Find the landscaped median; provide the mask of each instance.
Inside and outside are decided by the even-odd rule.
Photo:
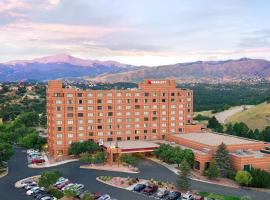
[[[138,168],[130,166],[124,165],[117,165],[101,164],[88,164],[80,166],[80,168],[87,169],[93,169],[97,170],[112,171],[120,172],[131,173],[139,173],[139,172]]]

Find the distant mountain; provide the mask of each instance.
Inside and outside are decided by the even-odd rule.
[[[179,82],[230,82],[251,81],[270,80],[270,61],[259,59],[254,59],[244,58],[236,60],[214,61],[201,61],[185,63],[180,63],[153,67],[128,65],[113,61],[103,61],[83,59],[77,58],[69,55],[61,54],[62,55],[57,55],[39,58],[32,60],[26,60],[12,61],[4,63],[0,63],[0,81],[8,81],[33,80],[43,81],[45,80],[63,78],[80,78],[84,79],[105,82],[138,82],[147,79],[175,79]]]
[[[135,68],[134,66],[120,63],[113,61],[103,61],[82,59],[74,57],[69,55],[61,54],[62,55],[57,55],[39,58],[31,60],[22,60],[12,61],[4,63],[0,63],[0,81],[13,81],[28,80],[28,79],[41,81],[51,79],[63,78],[72,77],[78,77],[89,76],[91,77],[106,73],[110,73],[123,72],[128,71]]]
[[[186,63],[182,63],[152,67],[147,67],[139,68],[123,73],[106,74],[100,75],[95,78],[96,81],[111,82],[125,81],[132,82],[138,82],[144,79],[175,79],[179,82],[228,82],[253,81],[270,80],[270,61],[259,59],[255,59],[244,58],[236,60],[216,61],[201,61]]]

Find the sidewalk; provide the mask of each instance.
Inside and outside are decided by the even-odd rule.
[[[37,164],[29,164],[28,167],[31,168],[47,168],[56,166],[64,164],[71,162],[77,161],[80,159],[71,159],[57,162],[51,163],[49,163],[49,161],[45,159],[45,163]]]
[[[139,170],[136,168],[129,167],[121,165],[117,166],[119,165],[110,165],[106,164],[102,165],[92,164],[87,164],[89,165],[84,165],[80,166],[80,168],[87,169],[93,169],[97,170],[112,171],[128,173],[139,173]]]

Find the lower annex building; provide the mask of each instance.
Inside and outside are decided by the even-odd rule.
[[[219,144],[223,142],[226,144],[231,153],[233,164],[236,169],[246,168],[252,166],[270,170],[270,154],[259,151],[270,146],[268,143],[212,133],[206,133],[200,124],[193,124],[193,90],[187,89],[177,88],[175,80],[146,80],[139,84],[138,88],[122,90],[85,90],[69,87],[63,87],[62,80],[50,80],[48,84],[46,95],[47,101],[48,135],[48,148],[51,155],[56,156],[67,155],[69,145],[73,142],[92,140],[102,145],[107,152],[108,161],[111,163],[118,161],[120,153],[145,152],[152,151],[157,148],[160,143],[168,141],[173,142],[185,148],[191,148],[195,154],[195,158],[194,169],[203,172],[208,166]]]

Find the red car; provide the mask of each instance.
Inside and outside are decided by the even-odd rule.
[[[31,160],[32,165],[34,163],[43,163],[46,161],[42,158],[35,158]]]
[[[154,193],[158,190],[158,186],[154,185],[151,185],[147,186],[140,192],[150,195]]]
[[[70,181],[66,181],[56,186],[58,189],[61,189],[68,184],[72,183]]]
[[[196,195],[194,196],[194,200],[204,200],[204,197]]]
[[[94,193],[91,193],[94,198],[95,199],[99,199],[97,198],[101,197],[101,194],[97,192],[92,192]]]

